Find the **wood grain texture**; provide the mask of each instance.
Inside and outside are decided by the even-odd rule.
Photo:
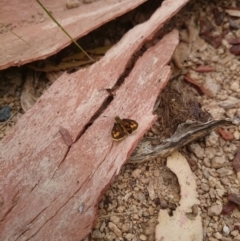
[[[20,0],[9,1],[7,0],[2,0],[0,3],[0,14],[1,18],[0,33],[1,38],[0,53],[0,69],[4,69],[13,66],[19,66],[37,60],[44,59],[58,52],[65,47],[72,43],[71,41],[55,23],[50,18],[43,10],[36,1]],[[41,1],[48,10],[51,11],[54,17],[75,40],[87,34],[95,29],[112,20],[135,8],[147,0],[114,0],[94,1],[89,4],[85,4],[79,1],[79,7],[70,9],[66,9],[66,0],[51,1],[43,0]],[[7,30],[6,26],[15,33],[14,34]]]
[[[186,1],[167,1],[154,14],[148,21],[132,29],[101,60],[89,68],[81,70],[73,74],[63,74],[44,94],[37,102],[19,121],[12,131],[0,144],[0,204],[0,240],[81,240],[89,233],[96,217],[96,209],[98,201],[119,172],[123,164],[134,149],[146,130],[150,128],[156,118],[152,113],[156,98],[167,83],[170,73],[170,68],[167,64],[178,42],[178,34],[176,30],[167,35],[155,46],[149,49],[137,62],[129,75],[118,90],[113,100],[93,123],[90,127],[86,128],[91,118],[102,106],[110,94],[104,89],[112,87],[124,71],[128,62],[132,56],[152,34],[158,30],[166,20],[176,12]],[[117,143],[113,142],[110,135],[112,126],[116,115],[137,120],[139,124],[138,131],[121,142]],[[71,146],[66,145],[59,131],[60,126],[65,128],[73,141]],[[173,2],[172,7],[167,2]]]

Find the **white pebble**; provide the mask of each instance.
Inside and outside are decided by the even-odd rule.
[[[223,230],[223,231],[227,236],[230,232],[230,230],[228,226],[224,225]]]
[[[239,140],[240,138],[240,132],[239,131],[235,131],[233,134],[234,138],[237,140]]]

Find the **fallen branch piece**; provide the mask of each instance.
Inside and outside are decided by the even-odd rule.
[[[233,125],[233,122],[229,120],[212,120],[205,123],[194,122],[184,123],[178,126],[177,130],[172,137],[166,140],[162,140],[162,144],[154,146],[151,143],[154,138],[144,138],[138,145],[132,156],[130,157],[129,162],[132,163],[137,163],[150,160],[156,158],[157,156],[164,157],[169,155],[173,152],[179,149],[183,146],[199,138],[203,137],[219,126],[228,125]]]

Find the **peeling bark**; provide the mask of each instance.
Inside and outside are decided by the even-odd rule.
[[[122,166],[148,128],[153,124],[157,117],[151,113],[157,97],[166,84],[171,72],[168,63],[175,48],[178,43],[178,34],[176,30],[170,33],[138,59],[129,75],[116,93],[113,100],[102,110],[103,105],[109,96],[107,89],[112,88],[124,71],[133,54],[161,27],[163,23],[178,11],[187,1],[171,1],[164,1],[163,4],[148,21],[134,28],[125,35],[122,40],[107,53],[100,61],[88,68],[79,71],[73,74],[64,74],[51,86],[30,110],[26,112],[13,129],[11,133],[0,143],[0,184],[0,199],[2,204],[0,210],[0,240],[81,240],[89,233],[96,217],[96,207],[98,201],[119,172]],[[137,120],[139,127],[138,131],[121,142],[116,143],[112,141],[110,134],[116,115]],[[73,143],[69,146],[58,131],[62,125],[67,131],[64,135],[72,138]],[[99,110],[103,111],[87,129],[89,122]]]

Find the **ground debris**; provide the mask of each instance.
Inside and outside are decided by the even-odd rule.
[[[179,149],[185,145],[206,135],[217,127],[225,125],[233,125],[232,121],[228,120],[220,120],[218,121],[212,120],[205,123],[193,122],[189,122],[183,123],[179,126],[174,135],[167,139],[161,140],[163,144],[158,145],[154,146],[151,145],[152,138],[146,138],[141,141],[132,155],[129,159],[129,163],[136,163],[146,161],[148,161],[157,157],[164,157],[169,155],[173,152]]]
[[[202,227],[201,218],[198,212],[198,204],[200,203],[197,197],[196,184],[194,175],[191,170],[186,159],[178,152],[175,152],[167,158],[167,165],[176,175],[178,179],[181,190],[181,197],[179,205],[170,217],[167,210],[160,210],[158,218],[159,223],[156,227],[156,241],[166,240],[170,241],[179,240],[190,241],[192,240],[199,241],[203,240],[203,232]],[[178,165],[175,164],[178,163]]]

